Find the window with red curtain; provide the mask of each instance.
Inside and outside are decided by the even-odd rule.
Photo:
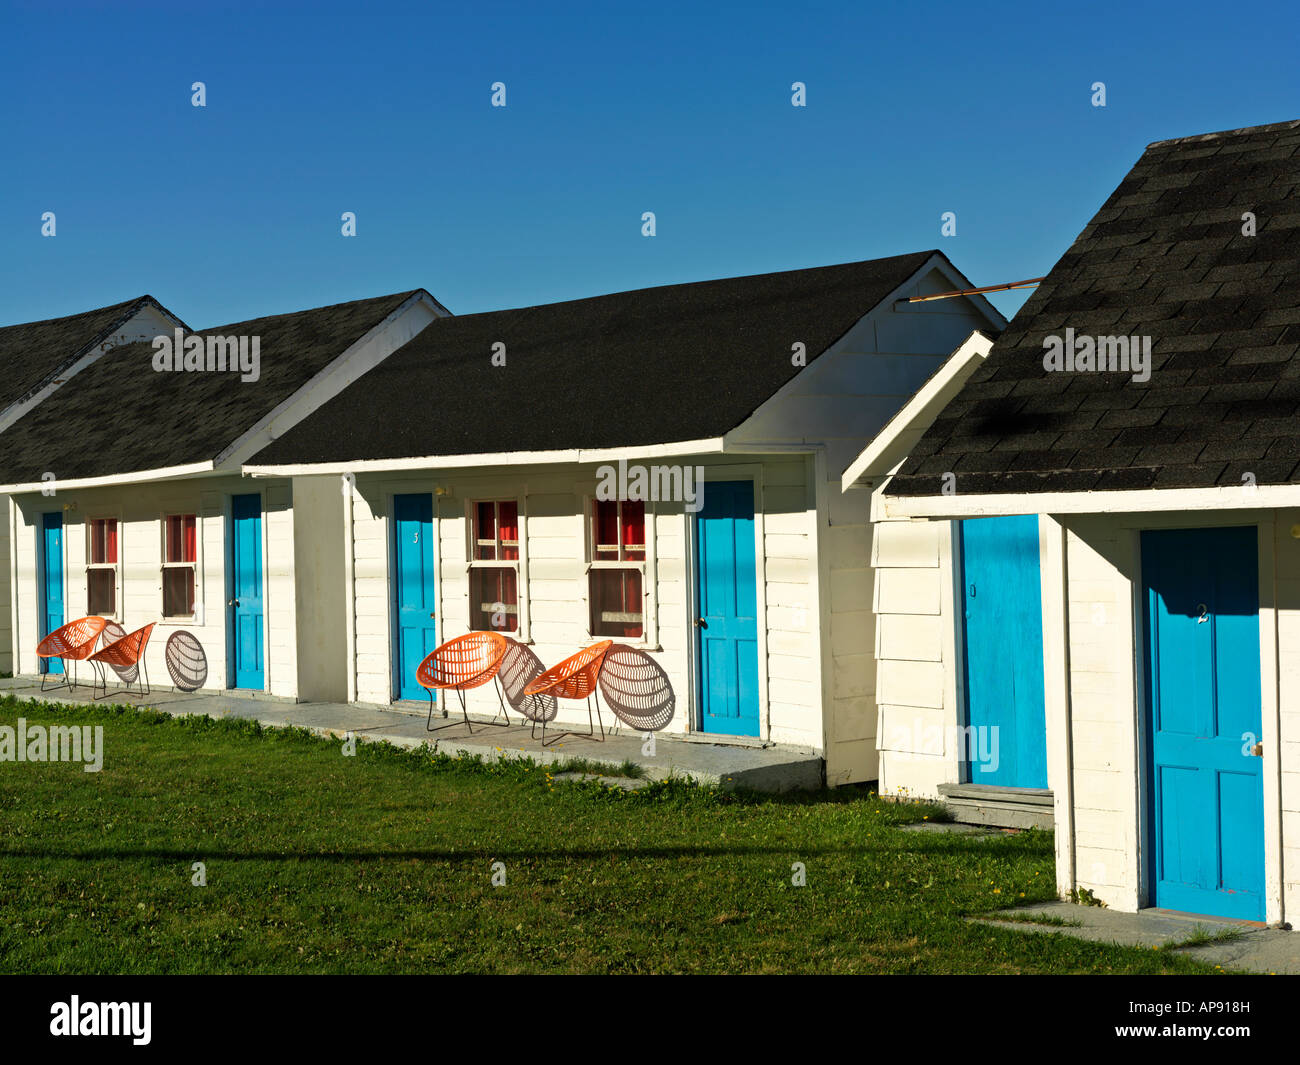
[[[472,545],[470,569],[470,624],[473,629],[512,632],[519,632],[519,584],[518,563],[520,556],[518,505],[516,500],[478,501],[471,504]]]
[[[593,500],[591,516],[591,567],[589,571],[589,593],[592,635],[605,637],[642,638],[644,634],[644,566],[646,554],[645,506],[643,501]]]
[[[196,553],[197,527],[196,516],[192,514],[167,515],[164,519],[163,605],[164,617],[191,617],[194,613],[196,578]]]
[[[87,605],[89,614],[113,617],[116,613],[116,593],[118,573],[118,523],[116,518],[101,518],[88,521]]]

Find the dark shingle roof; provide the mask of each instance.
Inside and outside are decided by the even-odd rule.
[[[718,437],[738,425],[798,372],[791,362],[792,343],[803,342],[811,362],[936,253],[927,251],[865,262],[631,291],[554,304],[441,319],[249,461],[256,466],[655,444]],[[493,344],[506,344],[506,366],[492,366]]]
[[[1300,120],[1153,143],[995,343],[986,363],[933,423],[885,491],[905,496],[940,494],[944,472],[953,471],[960,494],[1202,487],[1242,483],[1248,472],[1260,483],[1300,482],[1300,191]],[[1145,384],[1117,372],[1045,372],[1044,339],[1069,328],[1078,336],[1150,336],[1152,345],[1151,377]],[[1256,236],[1242,235],[1245,212],[1255,215]]]
[[[25,399],[51,381],[93,348],[113,336],[114,332],[143,308],[150,305],[165,311],[151,296],[145,295],[133,300],[60,318],[14,325],[0,328],[0,410]]]
[[[111,350],[0,435],[0,484],[36,483],[47,470],[63,480],[120,474],[210,461],[419,290],[201,330],[202,335],[260,336],[260,376],[256,382],[243,383],[236,372],[156,372],[153,368],[154,347],[145,341]]]

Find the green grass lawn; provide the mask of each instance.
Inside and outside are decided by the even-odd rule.
[[[53,707],[0,699],[0,724],[103,724],[105,752],[102,771],[87,774],[79,764],[0,762],[0,965],[7,973],[372,972],[843,972],[887,973],[1196,972],[1209,969],[1168,952],[1112,947],[967,923],[962,916],[1055,897],[1051,836],[1037,833],[978,838],[905,832],[898,826],[937,813],[930,808],[884,802],[857,788],[794,799],[731,795],[672,781],[629,794],[592,784],[553,784],[544,768],[515,762],[486,764],[362,744],[347,758],[341,744],[304,733],[113,707]],[[194,862],[205,862],[207,886],[192,885]],[[791,885],[795,862],[806,865],[806,887]],[[505,886],[491,883],[495,862],[505,863]]]

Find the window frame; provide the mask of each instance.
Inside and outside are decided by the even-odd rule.
[[[583,623],[588,638],[592,640],[611,639],[639,649],[662,651],[659,641],[656,530],[658,511],[653,500],[600,500],[591,489],[578,495],[582,500],[581,520],[584,549],[584,567],[582,573],[584,618]],[[609,569],[624,570],[636,568],[640,573],[642,582],[642,637],[614,637],[598,635],[593,631],[591,574],[594,570]],[[621,529],[622,505],[627,502],[642,502],[644,507],[644,558],[640,560],[617,560],[596,559],[595,504],[599,502],[618,502]]]
[[[182,507],[165,509],[161,512],[159,521],[160,539],[159,600],[159,615],[162,623],[185,622],[197,624],[200,616],[200,585],[199,581],[202,525],[198,506],[188,509]],[[184,518],[193,517],[195,525],[194,557],[191,561],[171,562],[167,561],[167,544],[168,520],[175,517]],[[167,570],[189,568],[193,576],[192,611],[188,614],[167,614],[166,578]]]
[[[120,622],[122,615],[122,602],[123,590],[122,583],[123,529],[124,524],[119,513],[107,512],[94,512],[84,519],[85,542],[84,550],[86,605],[87,616],[101,616],[111,620]],[[109,570],[113,571],[114,610],[108,614],[92,610],[91,601],[90,574],[92,570]],[[111,521],[115,523],[117,539],[116,550],[116,560],[111,563],[93,563],[93,530],[95,522]]]
[[[526,491],[515,494],[494,492],[490,489],[467,493],[465,504],[466,580],[467,626],[472,628],[478,609],[474,604],[474,570],[493,569],[511,569],[515,572],[516,592],[515,616],[517,624],[515,630],[495,630],[519,643],[532,644],[532,640],[527,588],[527,538]],[[500,505],[512,503],[516,506],[517,540],[515,546],[517,559],[479,559],[475,557],[480,546],[477,525],[479,504],[491,503],[494,508],[494,545],[498,554],[504,545],[500,538]]]

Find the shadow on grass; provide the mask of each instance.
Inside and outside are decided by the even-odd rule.
[[[456,862],[468,860],[555,860],[652,859],[786,856],[796,852],[802,857],[855,856],[865,858],[885,852],[894,855],[941,856],[945,854],[969,854],[992,842],[988,836],[974,839],[934,840],[923,846],[900,847],[889,841],[876,845],[855,845],[808,847],[793,843],[784,846],[702,845],[596,848],[506,848],[472,847],[375,850],[278,851],[153,848],[105,848],[62,851],[51,848],[0,849],[0,859],[31,859],[92,861],[115,860],[144,860],[313,861],[332,862],[417,860],[435,862]],[[1016,844],[1017,839],[996,840],[996,845]]]

